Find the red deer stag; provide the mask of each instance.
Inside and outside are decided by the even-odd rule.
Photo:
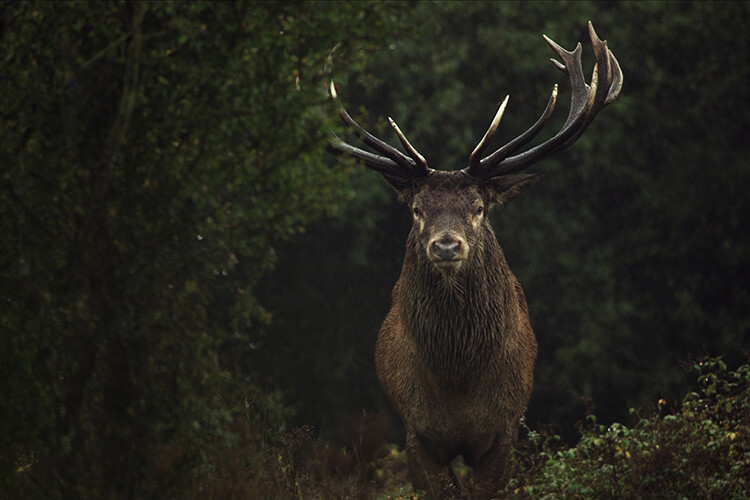
[[[382,175],[411,209],[414,222],[407,240],[402,272],[392,292],[392,306],[379,332],[374,360],[381,385],[405,424],[409,473],[413,486],[436,498],[457,493],[451,462],[459,454],[472,469],[472,496],[491,497],[503,483],[506,464],[531,392],[537,348],[523,291],[508,265],[487,217],[488,209],[515,199],[540,179],[541,173],[517,174],[524,169],[575,143],[600,110],[618,98],[623,78],[617,60],[589,23],[588,28],[596,59],[590,86],[585,82],[581,62],[581,43],[572,52],[543,37],[562,62],[552,59],[553,64],[568,76],[572,90],[570,111],[560,131],[549,140],[519,153],[540,131],[551,116],[557,97],[557,84],[540,119],[526,131],[488,156],[482,156],[489,139],[495,134],[508,102],[506,96],[486,133],[471,154],[467,168],[450,172],[434,170],[409,142],[393,120],[389,120],[405,150],[405,154],[362,129],[342,107],[339,116],[361,140],[379,154],[359,149],[335,138],[328,147],[332,153],[350,155]],[[331,85],[332,98],[336,98],[335,88]]]

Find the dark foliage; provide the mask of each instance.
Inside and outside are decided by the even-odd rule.
[[[335,212],[346,191],[346,169],[329,170],[320,154],[333,124],[324,105],[326,84],[338,63],[350,71],[398,25],[386,6],[260,3],[53,3],[7,2],[1,6],[3,58],[0,93],[3,132],[0,142],[0,232],[3,236],[0,265],[2,418],[0,425],[0,478],[6,495],[57,498],[116,498],[181,497],[185,487],[238,446],[237,418],[249,425],[242,443],[244,447],[282,430],[288,411],[272,389],[262,387],[264,374],[245,360],[257,344],[257,328],[271,317],[258,303],[258,282],[275,264],[274,248],[323,214]]]
[[[595,416],[589,415],[580,440],[574,448],[559,447],[559,437],[530,431],[523,449],[517,453],[517,475],[505,490],[507,498],[597,498],[606,499],[635,498],[706,498],[745,499],[750,493],[750,366],[746,364],[731,372],[720,358],[707,358],[694,366],[699,375],[697,391],[687,394],[679,408],[672,409],[666,401],[660,399],[657,412],[647,418],[642,418],[632,427],[616,423],[607,426],[597,424]]]
[[[535,120],[558,76],[540,35],[544,32],[568,48],[586,39],[585,24],[591,19],[620,59],[626,79],[622,94],[573,148],[542,166],[548,173],[532,193],[508,206],[493,222],[510,265],[524,287],[540,349],[528,424],[557,422],[567,443],[576,439],[575,422],[591,407],[605,427],[584,430],[579,453],[542,447],[548,457],[519,472],[516,495],[555,495],[536,479],[558,477],[554,492],[580,493],[589,479],[603,496],[681,492],[739,495],[726,481],[746,473],[747,431],[737,408],[747,393],[700,394],[681,408],[625,428],[608,424],[630,418],[624,409],[677,398],[687,390],[678,361],[717,352],[732,366],[739,364],[750,325],[750,243],[745,218],[750,190],[747,135],[750,69],[742,49],[749,45],[750,2],[449,2],[371,3],[352,2],[82,3],[8,1],[0,7],[2,50],[0,73],[0,429],[0,497],[15,498],[292,497],[298,480],[316,495],[409,494],[400,481],[403,463],[397,447],[360,453],[343,430],[362,409],[386,418],[372,363],[374,340],[402,261],[409,218],[376,175],[323,154],[329,133],[341,131],[326,97],[327,83],[335,75],[342,100],[361,123],[389,138],[385,117],[391,114],[434,168],[462,168],[506,92],[512,96],[498,141],[517,134]],[[666,450],[664,475],[650,474],[656,444]],[[607,468],[553,473],[554,467],[600,463]],[[395,439],[384,421],[374,425],[378,443]],[[313,425],[315,432],[287,435],[289,425]],[[335,480],[314,468],[344,471]],[[325,448],[318,431],[336,443]],[[289,450],[312,449],[293,459]],[[734,381],[719,369],[716,380]]]

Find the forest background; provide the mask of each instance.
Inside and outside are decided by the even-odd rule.
[[[626,79],[622,93],[572,148],[538,166],[548,174],[529,194],[492,214],[494,226],[510,264],[525,289],[540,349],[534,393],[527,413],[529,426],[555,424],[566,439],[576,440],[575,424],[593,410],[603,422],[628,420],[628,409],[678,401],[691,381],[683,364],[704,354],[721,355],[729,365],[745,361],[750,320],[749,152],[749,2],[493,2],[3,3],[0,81],[0,273],[0,481],[9,497],[147,498],[194,492],[229,454],[259,453],[290,427],[308,425],[335,443],[350,420],[364,412],[397,424],[376,380],[372,360],[375,337],[400,268],[410,215],[376,173],[323,152],[332,133],[348,137],[325,90],[334,78],[342,101],[363,126],[394,142],[384,118],[392,115],[434,168],[461,169],[506,93],[512,97],[497,141],[516,136],[538,117],[555,81],[564,97],[549,129],[554,132],[565,118],[567,83],[547,60],[552,54],[540,36],[543,32],[568,49],[582,41],[586,74],[594,64],[585,26],[590,19],[620,61]]]

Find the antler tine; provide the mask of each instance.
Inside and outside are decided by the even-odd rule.
[[[550,59],[556,67],[568,75],[572,91],[571,104],[567,119],[559,132],[550,139],[537,146],[514,156],[509,156],[529,142],[545,125],[554,108],[557,92],[556,85],[543,115],[530,129],[495,152],[479,161],[479,166],[472,168],[472,162],[476,163],[475,158],[470,159],[469,173],[483,179],[487,179],[518,172],[556,152],[568,147],[577,140],[593,120],[598,112],[616,99],[622,86],[623,77],[619,64],[605,42],[598,38],[590,21],[588,28],[596,59],[590,85],[586,85],[581,62],[582,45],[578,43],[573,51],[568,51],[544,35],[545,40],[562,62],[555,59]]]
[[[473,151],[470,156],[468,173],[474,177],[478,174],[480,167],[480,157],[487,145],[488,140],[496,133],[503,116],[509,100],[509,94],[502,102],[487,131]]]
[[[327,151],[335,155],[346,154],[364,162],[367,167],[384,174],[393,175],[408,178],[407,174],[397,163],[390,159],[382,156],[377,155],[350,145],[335,135],[326,147]]]
[[[585,120],[581,124],[574,135],[567,140],[559,149],[564,149],[576,141],[594,119],[598,111],[616,99],[622,87],[622,74],[619,64],[612,53],[607,47],[607,42],[599,39],[590,21],[588,25],[590,38],[595,51],[596,62],[592,76],[592,85],[593,103],[587,111]],[[598,85],[599,75],[604,75],[604,80],[607,84]],[[594,92],[594,81],[597,85]]]
[[[570,110],[563,129],[569,126],[584,110],[589,99],[589,92],[590,88],[585,81],[581,59],[582,50],[582,46],[579,41],[573,51],[568,51],[545,35],[542,36],[547,43],[560,58],[562,62],[552,58],[550,60],[556,67],[564,73],[568,74],[572,93]]]
[[[389,123],[393,128],[399,139],[409,155],[415,163],[415,171],[420,175],[427,175],[429,168],[426,159],[413,147],[396,123],[391,117],[388,117]]]
[[[328,144],[327,150],[334,154],[346,154],[364,162],[366,166],[383,174],[404,178],[418,177],[427,174],[426,163],[424,169],[414,160],[405,155],[400,151],[369,133],[354,120],[342,106],[338,111],[340,117],[345,124],[352,128],[356,136],[366,145],[371,147],[386,156],[377,155],[350,145],[337,137]],[[332,80],[330,86],[330,93],[334,101],[338,98],[334,83]]]
[[[540,132],[551,116],[556,104],[558,92],[558,86],[556,83],[553,88],[545,110],[536,122],[522,134],[509,142],[481,161],[492,164],[498,163],[512,154],[532,140]]]
[[[390,145],[379,139],[360,126],[348,113],[342,106],[338,111],[340,117],[345,124],[353,128],[355,135],[366,145],[371,147],[397,163],[411,169],[413,168],[411,159]]]
[[[608,54],[610,59],[612,71],[612,79],[613,81],[606,99],[604,105],[608,105],[618,97],[622,87],[623,81],[623,75],[619,63],[612,52],[608,50]]]
[[[607,47],[607,42],[600,40],[594,29],[593,25],[589,20],[588,24],[589,36],[594,46],[598,64],[600,59],[607,62],[607,81],[611,82],[608,89],[608,92],[602,106],[606,106],[615,100],[619,94],[622,87],[623,79],[622,72],[618,62],[613,53]]]

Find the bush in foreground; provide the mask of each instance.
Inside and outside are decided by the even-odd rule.
[[[720,358],[707,358],[693,367],[698,374],[698,388],[686,395],[680,408],[670,410],[666,401],[661,400],[652,415],[640,419],[631,427],[617,423],[607,426],[598,424],[594,415],[589,415],[580,430],[582,436],[575,447],[566,447],[559,436],[526,428],[526,437],[520,440],[514,454],[514,470],[506,488],[498,494],[498,498],[543,499],[570,498],[590,499],[651,498],[670,499],[701,498],[746,499],[750,494],[750,363],[731,371]],[[266,492],[283,498],[418,499],[421,495],[413,493],[407,478],[404,453],[394,445],[361,446],[361,442],[368,442],[370,429],[363,427],[360,443],[348,449],[336,447],[314,438],[308,428],[290,430],[280,444],[266,447],[263,461],[264,479],[269,487]],[[468,479],[471,472],[459,463],[454,466],[461,481]]]
[[[658,412],[647,418],[642,418],[632,428],[619,424],[609,426],[597,425],[595,417],[589,416],[580,441],[574,448],[562,449],[556,445],[556,438],[531,431],[516,452],[516,473],[504,492],[506,497],[543,499],[552,498],[702,498],[745,499],[750,493],[750,366],[746,364],[731,372],[720,358],[710,358],[696,364],[694,368],[698,373],[698,390],[687,394],[679,410],[665,415],[666,401],[660,400]]]

